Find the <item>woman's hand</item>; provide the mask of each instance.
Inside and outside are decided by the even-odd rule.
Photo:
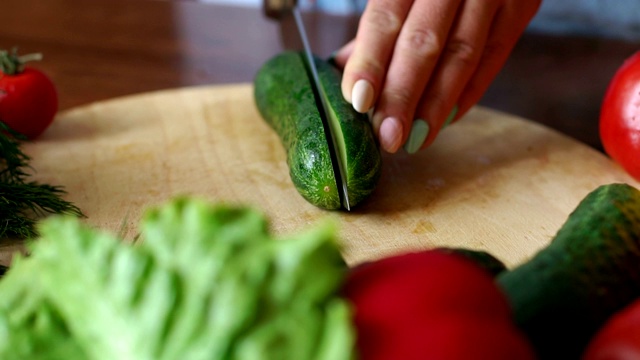
[[[335,62],[344,69],[342,88],[344,97],[360,112],[366,112],[374,107],[373,126],[384,150],[394,154],[403,144],[406,152],[413,153],[430,145],[440,130],[450,122],[457,120],[479,100],[505,62],[513,47],[540,5],[541,0],[370,0],[360,21],[356,38],[337,52]]]

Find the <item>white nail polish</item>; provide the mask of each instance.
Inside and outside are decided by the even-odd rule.
[[[365,113],[372,107],[373,103],[374,95],[374,91],[373,87],[367,80],[361,79],[356,82],[352,90],[352,94],[351,98],[353,106],[355,110],[361,113]]]

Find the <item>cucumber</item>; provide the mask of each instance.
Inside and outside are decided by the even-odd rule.
[[[341,208],[341,203],[330,155],[327,135],[323,126],[319,109],[320,103],[313,91],[311,78],[308,73],[304,60],[304,54],[297,52],[284,52],[268,60],[259,70],[254,80],[254,96],[257,107],[262,117],[278,135],[287,154],[287,161],[292,182],[302,197],[317,207],[333,210]],[[341,75],[338,70],[325,61],[315,58],[322,90],[330,109],[328,117],[338,131],[334,137],[340,150],[338,155],[343,161],[350,205],[354,206],[366,199],[374,190],[380,177],[382,164],[381,154],[370,124],[366,115],[358,113],[343,99],[340,87]]]
[[[435,249],[445,253],[456,254],[466,259],[471,261],[486,271],[492,276],[494,277],[506,270],[506,265],[492,254],[485,251],[462,248],[444,247],[440,247]]]
[[[640,191],[626,184],[610,184],[599,187],[585,197],[569,217],[548,247],[539,252],[529,261],[512,270],[501,273],[497,278],[511,304],[515,320],[521,329],[527,334],[541,359],[578,359],[590,339],[610,316],[640,296]]]

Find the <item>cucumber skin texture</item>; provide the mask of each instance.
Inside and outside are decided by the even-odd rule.
[[[599,187],[584,198],[559,231],[548,247],[542,250],[529,261],[512,270],[501,273],[496,279],[510,301],[516,323],[529,337],[540,358],[578,359],[590,339],[609,317],[640,296],[640,191],[626,184],[610,184]]]
[[[485,251],[475,250],[463,248],[444,247],[436,248],[436,250],[446,253],[456,254],[474,263],[485,270],[493,277],[494,277],[506,270],[505,264],[493,255]]]
[[[340,209],[341,205],[324,128],[312,89],[311,81],[307,75],[303,54],[296,52],[283,52],[268,60],[259,70],[254,80],[254,96],[257,107],[262,117],[278,135],[286,152],[291,180],[301,196],[314,205],[324,209],[333,210]],[[315,59],[319,77],[323,85],[330,106],[338,116],[345,140],[347,157],[347,180],[350,205],[355,206],[369,196],[374,190],[380,177],[382,164],[380,151],[366,115],[357,113],[342,97],[340,86],[341,76],[339,72],[325,61]]]

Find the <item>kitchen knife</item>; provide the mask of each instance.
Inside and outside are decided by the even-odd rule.
[[[320,114],[323,125],[325,129],[325,134],[331,134],[327,139],[335,179],[341,204],[346,210],[350,211],[346,172],[346,164],[343,163],[337,143],[336,135],[340,129],[334,129],[334,122],[329,119],[332,113],[328,105],[326,95],[319,78],[317,70],[304,25],[296,0],[264,0],[264,11],[266,16],[275,19],[279,22],[282,42],[285,48],[293,50],[302,50],[304,54],[304,61],[311,79],[312,86]]]

